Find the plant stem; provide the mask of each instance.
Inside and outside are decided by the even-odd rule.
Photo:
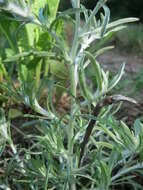
[[[73,117],[76,105],[75,98],[76,100],[76,90],[77,84],[76,77],[77,73],[76,66],[75,61],[76,63],[76,57],[79,44],[78,39],[78,32],[80,31],[78,31],[80,24],[80,13],[77,12],[76,15],[76,20],[75,31],[74,38],[71,51],[70,58],[71,59],[70,66],[70,74],[71,90],[71,95],[72,93],[71,100],[71,119],[69,131],[70,132],[69,134],[69,149],[71,154],[73,151],[73,147],[70,146],[71,145],[71,141],[73,137],[74,133],[73,135],[73,128],[74,128],[73,124],[74,122]]]
[[[44,73],[44,77],[47,77],[48,76],[49,68],[49,59],[47,58],[43,61],[45,62]]]
[[[75,32],[72,47],[70,57],[71,62],[70,63],[70,73],[71,91],[71,95],[72,93],[71,100],[71,109],[70,118],[69,127],[68,145],[69,155],[70,171],[72,174],[73,166],[73,149],[74,145],[73,141],[74,133],[74,125],[75,119],[74,121],[74,116],[76,105],[76,97],[77,79],[76,80],[77,72],[77,68],[76,63],[78,47],[79,47],[79,42],[78,38],[79,34],[80,20],[80,13],[78,12],[77,11],[76,16]],[[74,180],[71,180],[70,182],[71,190],[76,190],[76,186]],[[77,8],[79,8],[79,1],[77,0]]]
[[[71,95],[72,93],[71,102],[71,112],[69,125],[69,129],[68,133],[69,131],[68,145],[69,155],[70,171],[74,170],[73,169],[73,149],[74,145],[72,139],[73,141],[74,131],[74,116],[75,106],[76,108],[75,98],[73,97],[76,97],[76,87],[74,75],[75,67],[74,65],[71,65],[70,73],[71,83]],[[71,190],[76,190],[75,183],[72,179],[70,182]]]

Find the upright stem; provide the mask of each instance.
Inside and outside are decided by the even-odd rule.
[[[69,148],[68,146],[69,150],[69,153],[72,154],[73,152],[72,137],[73,139],[74,133],[73,134],[74,126],[74,113],[76,105],[75,99],[76,97],[76,83],[74,75],[75,75],[75,68],[74,64],[72,64],[70,69],[70,73],[71,89],[71,95],[72,93],[71,100],[71,109],[70,118],[69,133]]]
[[[71,155],[73,151],[72,149],[74,148],[71,146],[70,145],[71,145],[71,141],[73,137],[73,128],[74,128],[73,124],[74,122],[73,117],[76,105],[75,98],[76,100],[76,89],[77,85],[76,76],[77,75],[76,66],[75,62],[77,57],[76,57],[79,44],[78,35],[79,35],[78,32],[80,24],[80,14],[78,11],[76,14],[76,18],[75,31],[74,38],[71,51],[70,58],[71,62],[70,63],[70,74],[71,90],[71,95],[72,93],[71,100],[71,119],[69,131],[70,132],[69,134],[69,148]],[[78,4],[78,0],[77,1],[77,6]]]
[[[70,57],[71,62],[70,63],[70,76],[71,88],[71,92],[72,96],[71,97],[71,111],[70,115],[69,132],[68,143],[69,157],[70,169],[72,172],[73,168],[73,147],[74,145],[72,139],[73,141],[74,133],[74,122],[75,122],[74,118],[74,114],[76,106],[76,100],[75,102],[76,96],[76,92],[77,84],[76,77],[77,73],[76,64],[76,57],[79,45],[79,41],[78,38],[79,34],[80,18],[80,13],[78,12],[77,11],[76,16],[75,32],[72,47]],[[76,190],[75,182],[71,180],[71,190]],[[77,8],[79,8],[79,0],[77,0]]]
[[[71,169],[69,171],[71,176],[73,174],[71,174],[73,170],[74,165],[73,167],[73,142],[72,142],[74,134],[74,112],[76,104],[75,103],[75,98],[73,97],[76,97],[76,86],[74,78],[74,65],[73,63],[70,67],[70,73],[71,89],[71,95],[72,93],[71,100],[71,109],[70,118],[68,132],[68,146],[69,156],[68,161],[69,167],[67,168]],[[74,180],[70,179],[69,178],[70,188],[72,190],[76,190],[76,188]]]

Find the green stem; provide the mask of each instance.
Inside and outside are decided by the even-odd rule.
[[[76,96],[76,87],[74,75],[75,66],[73,65],[72,64],[70,70],[71,86],[71,95],[72,93],[71,100],[71,113],[70,117],[69,130],[68,147],[69,152],[69,156],[70,170],[72,174],[73,166],[73,151],[74,143],[73,145],[74,129],[74,113],[76,105],[75,100],[74,96],[75,98]],[[71,180],[70,182],[71,190],[76,190],[76,188],[74,180]]]
[[[68,146],[69,150],[69,153],[72,154],[73,152],[72,137],[73,139],[74,133],[73,134],[74,126],[74,113],[76,105],[75,99],[76,97],[76,83],[74,75],[75,73],[74,74],[75,70],[75,66],[73,65],[71,65],[70,72],[71,89],[71,95],[72,93],[71,100],[71,112],[70,116],[71,116],[70,120],[69,133],[69,148]]]
[[[79,13],[76,13],[76,20],[75,31],[74,38],[73,42],[70,56],[71,60],[70,65],[70,74],[71,90],[71,95],[72,93],[71,100],[71,119],[69,133],[70,131],[69,135],[69,149],[70,153],[74,152],[72,151],[73,147],[71,146],[70,145],[71,145],[71,141],[73,137],[74,133],[73,135],[73,128],[74,128],[73,124],[74,122],[73,117],[76,105],[75,98],[76,100],[76,90],[77,84],[75,76],[76,74],[76,66],[75,64],[76,56],[79,44],[78,39],[78,31],[80,24],[80,17]]]
[[[44,73],[44,77],[47,77],[48,76],[49,68],[49,59],[47,58],[43,61],[45,62]]]
[[[74,122],[75,124],[74,115],[76,107],[76,94],[77,82],[75,76],[76,78],[77,71],[75,62],[77,57],[76,57],[79,45],[79,41],[78,38],[79,34],[80,18],[80,13],[78,12],[77,11],[76,16],[75,32],[72,47],[70,57],[71,62],[70,63],[70,73],[71,91],[71,95],[72,93],[71,100],[71,110],[70,117],[69,130],[68,145],[69,155],[70,171],[74,170],[73,169],[73,151],[74,145],[73,141],[74,133]],[[70,184],[71,188],[71,190],[76,190],[76,186],[74,180],[71,180]],[[79,1],[77,0],[77,8],[79,8]]]

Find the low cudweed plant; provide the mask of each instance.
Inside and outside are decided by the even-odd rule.
[[[142,143],[143,127],[141,122],[138,118],[135,123],[133,132],[123,121],[117,121],[114,116],[115,113],[118,109],[118,102],[123,101],[129,101],[133,106],[138,104],[135,100],[119,95],[108,96],[108,94],[119,82],[124,72],[125,64],[122,64],[117,74],[109,81],[109,71],[104,71],[96,57],[108,50],[112,49],[112,46],[105,47],[101,47],[100,42],[104,43],[116,32],[125,28],[126,23],[137,21],[137,18],[124,18],[110,23],[110,11],[106,4],[106,0],[99,0],[92,12],[81,5],[80,0],[71,0],[73,8],[57,14],[54,19],[50,19],[46,11],[50,10],[50,6],[57,6],[59,1],[55,1],[47,6],[42,4],[40,8],[34,9],[38,5],[33,1],[0,1],[1,10],[0,14],[5,15],[7,22],[15,22],[24,24],[29,30],[34,27],[38,39],[41,31],[48,34],[48,38],[43,38],[46,42],[52,44],[50,48],[45,45],[40,49],[31,49],[31,47],[27,50],[19,44],[13,48],[14,54],[5,59],[1,58],[1,68],[3,76],[8,83],[0,83],[1,89],[5,98],[10,97],[21,105],[25,105],[34,112],[24,115],[25,120],[16,126],[14,125],[9,113],[6,113],[7,121],[3,111],[1,109],[0,129],[0,133],[2,137],[1,142],[0,156],[4,159],[0,161],[3,174],[0,170],[1,180],[0,178],[0,189],[29,189],[33,190],[40,189],[62,189],[67,190],[86,189],[104,190],[113,189],[128,184],[135,189],[143,189],[137,179],[137,176],[142,176],[143,169],[142,160]],[[65,89],[71,99],[70,110],[62,116],[56,112],[53,102],[52,93],[53,89],[57,84],[46,73],[44,83],[44,87],[42,85],[42,66],[39,57],[47,57],[48,60],[63,62],[69,74],[68,78],[70,85],[70,89]],[[68,19],[74,24],[74,35],[71,49],[66,47],[65,42],[59,34],[55,26],[59,23],[59,19],[62,23]],[[20,85],[17,89],[13,85],[5,64],[10,61],[16,63]],[[88,86],[85,69],[90,66],[95,71],[96,89],[92,89]],[[38,96],[34,89],[37,83],[36,87],[47,88],[49,93],[45,101],[45,107],[42,107],[38,101]],[[11,132],[13,126],[18,132],[26,142],[19,144],[13,142]],[[36,83],[32,83],[33,70],[31,68],[36,61]],[[96,15],[102,9],[101,17],[97,19]],[[77,95],[79,91],[83,98],[80,100]],[[26,133],[27,129],[32,128],[32,132]],[[84,20],[81,26],[81,13]],[[92,45],[93,43],[98,44],[95,49]],[[20,49],[17,55],[14,49]],[[6,154],[7,145],[9,145],[7,155]],[[8,35],[9,31],[4,31]],[[82,111],[86,108],[86,113]]]

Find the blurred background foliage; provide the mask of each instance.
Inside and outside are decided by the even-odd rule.
[[[114,18],[117,17],[128,17],[132,16],[140,18],[141,23],[143,20],[143,10],[142,12],[143,4],[143,0],[108,0],[108,2],[107,3],[110,8],[111,12],[111,14]],[[85,8],[93,9],[97,0],[81,0],[81,2],[87,7]],[[61,0],[60,3],[60,10],[64,10],[70,7],[71,7],[71,5],[70,0]]]
[[[115,43],[117,49],[118,48],[122,53],[122,51],[134,53],[142,57],[143,53],[143,25],[142,27],[143,19],[143,10],[142,12],[143,4],[143,0],[107,0],[107,4],[110,9],[111,13],[111,20],[115,20],[121,18],[132,17],[136,17],[140,19],[137,23],[129,25],[126,29],[123,30],[118,32],[112,39]],[[93,9],[95,6],[97,2],[97,0],[81,0],[81,2],[85,7],[89,9]],[[71,1],[69,0],[60,0],[60,4],[59,9],[61,11],[71,7]],[[125,34],[129,33],[128,34],[128,35]]]

